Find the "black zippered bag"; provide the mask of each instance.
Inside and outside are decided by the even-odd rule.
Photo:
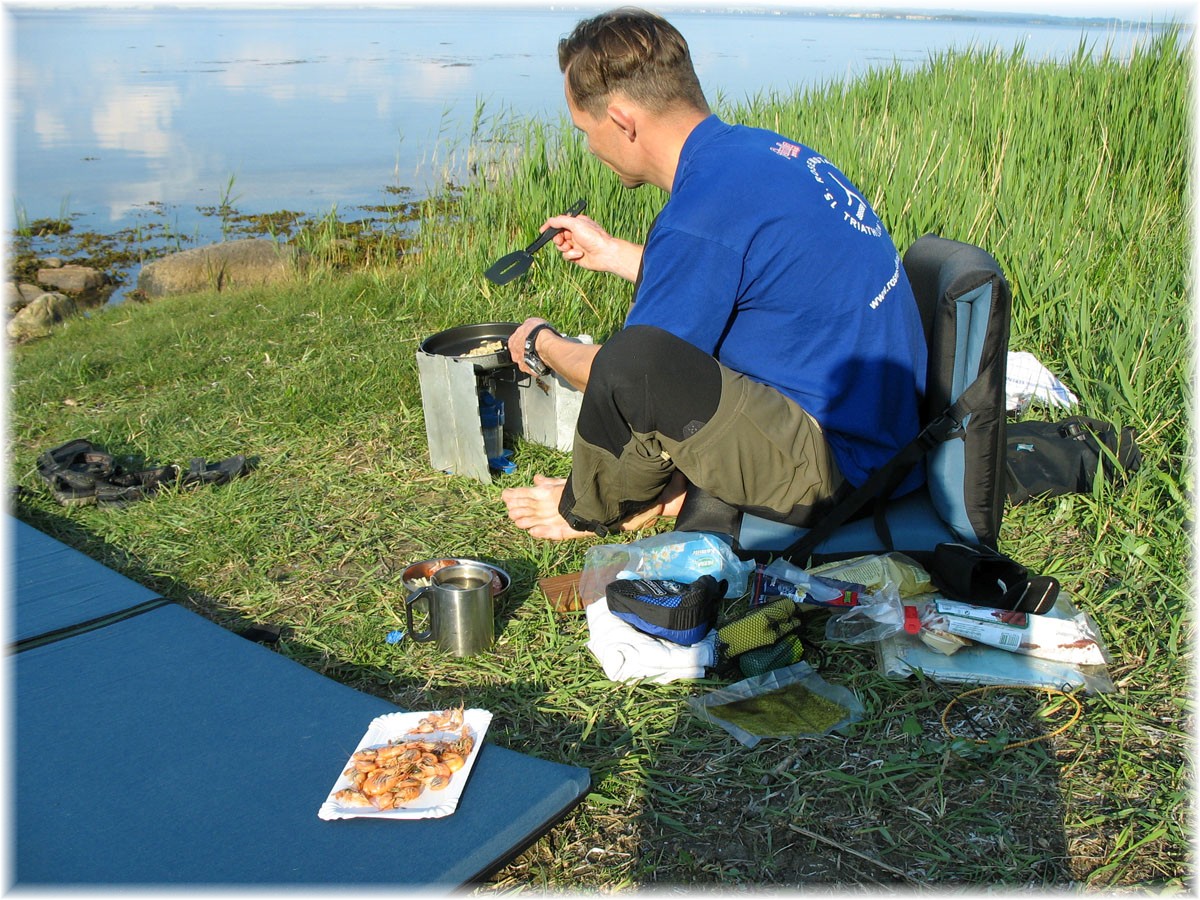
[[[928,567],[934,585],[947,597],[975,605],[1040,614],[1046,613],[1053,607],[1059,593],[1059,582],[1050,576],[1031,576],[1026,568],[1009,557],[991,548],[946,542],[935,547],[932,563]]]
[[[1058,422],[1031,420],[1008,424],[1006,444],[1007,498],[1013,506],[1037,498],[1078,492],[1090,493],[1098,476],[1119,487],[1141,467],[1142,455],[1137,446],[1135,429],[1128,426],[1119,429],[1111,423],[1083,416],[1073,416]]]

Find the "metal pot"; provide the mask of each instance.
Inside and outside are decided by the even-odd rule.
[[[463,359],[472,351],[489,341],[501,340],[505,343],[504,348],[496,352],[469,357],[476,371],[487,371],[514,365],[507,347],[507,340],[518,327],[516,323],[486,323],[454,327],[430,336],[421,343],[420,350],[425,353]]]

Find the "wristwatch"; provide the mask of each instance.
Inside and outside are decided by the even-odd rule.
[[[539,333],[545,328],[556,335],[560,334],[548,323],[540,323],[532,329],[526,338],[524,346],[524,362],[538,376],[544,375],[551,371],[538,354],[536,350],[536,340]]]

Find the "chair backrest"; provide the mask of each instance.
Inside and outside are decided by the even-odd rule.
[[[903,262],[921,313],[928,349],[926,391],[922,407],[923,425],[932,422],[972,386],[973,408],[964,420],[962,437],[941,443],[926,456],[928,491],[936,512],[961,540],[996,548],[1005,503],[1005,381],[1011,314],[1011,291],[998,263],[989,253],[973,245],[929,234],[918,239],[905,254]]]
[[[919,307],[927,344],[926,392],[920,409],[924,428],[959,405],[971,405],[954,437],[934,446],[920,461],[926,466],[927,486],[883,505],[875,514],[887,526],[886,535],[874,518],[836,518],[810,530],[739,513],[708,496],[693,504],[691,490],[677,529],[707,530],[732,535],[735,550],[745,556],[769,556],[777,551],[794,552],[793,560],[803,565],[810,552],[813,562],[896,549],[920,558],[944,541],[961,541],[996,548],[1005,502],[1005,378],[1011,311],[1011,291],[996,260],[977,246],[926,234],[911,246],[902,260]],[[893,464],[893,470],[903,477],[905,466]]]

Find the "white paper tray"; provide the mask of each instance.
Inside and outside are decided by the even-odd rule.
[[[318,811],[319,818],[329,820],[361,817],[391,819],[414,819],[444,817],[455,811],[492,718],[491,711],[472,708],[464,711],[464,721],[474,739],[474,744],[461,769],[454,774],[449,785],[442,791],[424,790],[418,797],[398,808],[384,811],[372,807],[346,804],[335,799],[335,793],[351,786],[349,777],[341,773]],[[374,719],[353,752],[406,738],[436,741],[459,739],[460,732],[435,732],[428,734],[414,735],[413,731],[422,719],[431,713],[418,711],[383,715]],[[338,772],[343,771],[351,765],[349,757]]]

